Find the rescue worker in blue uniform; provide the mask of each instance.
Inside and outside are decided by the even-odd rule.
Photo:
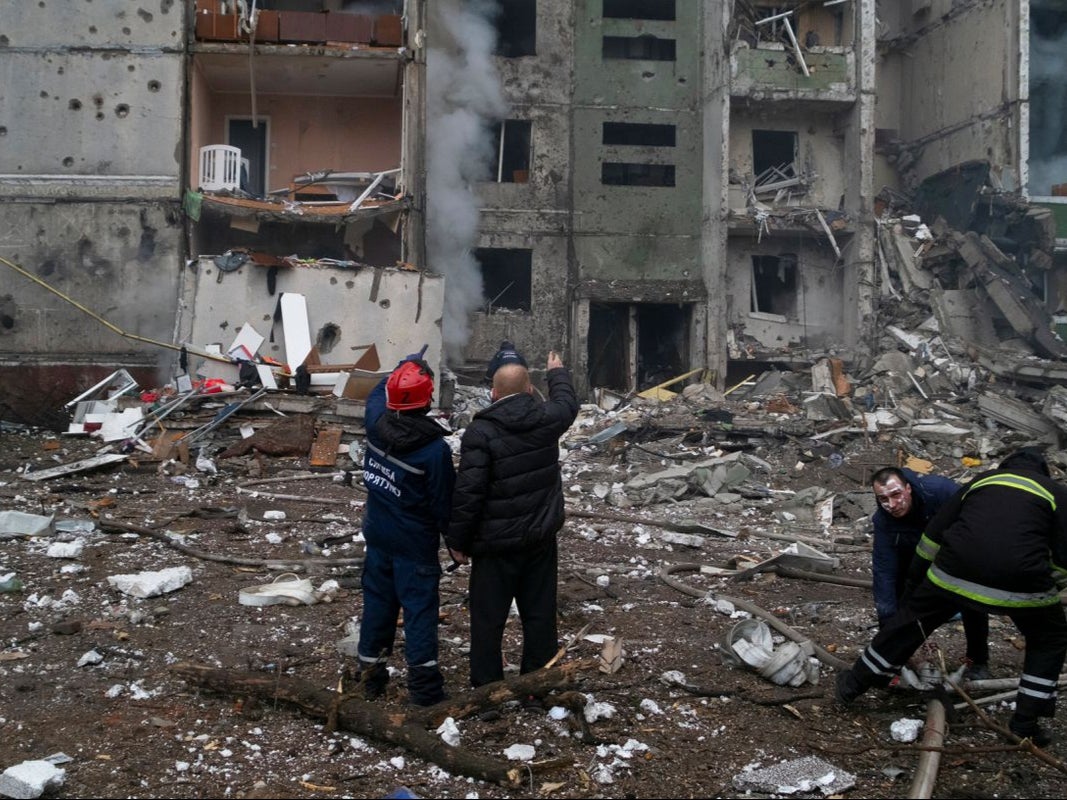
[[[393,649],[401,608],[404,621],[404,648],[409,702],[423,707],[445,700],[444,683],[438,663],[439,584],[441,571],[438,555],[442,536],[449,524],[455,476],[451,450],[444,438],[447,431],[429,416],[434,388],[432,369],[418,356],[410,356],[372,390],[367,399],[365,412],[366,446],[362,473],[367,495],[362,531],[367,544],[362,577],[363,614],[361,619],[358,649],[361,679],[367,700],[383,695],[389,678],[386,662]]]
[[[1051,743],[1051,734],[1038,723],[1040,718],[1054,716],[1057,681],[1067,653],[1067,619],[1058,593],[1067,585],[1067,487],[1052,479],[1047,462],[1038,448],[1025,448],[1004,459],[997,469],[979,474],[942,507],[921,537],[901,610],[885,624],[849,670],[838,674],[834,699],[844,707],[872,687],[886,687],[928,635],[965,608],[1009,616],[1025,638],[1026,646],[1015,709],[1008,726],[1014,734],[1042,747]]]
[[[872,564],[873,592],[879,628],[885,625],[897,612],[921,535],[932,518],[960,489],[960,485],[948,477],[936,475],[921,475],[907,468],[886,467],[876,472],[870,480],[878,506],[872,517],[874,532]],[[989,679],[989,649],[988,644],[989,622],[987,613],[967,609],[961,613],[966,642],[964,678],[968,680]]]

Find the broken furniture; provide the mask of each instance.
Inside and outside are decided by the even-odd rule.
[[[228,145],[209,145],[200,148],[199,159],[199,186],[202,191],[210,191],[235,190],[240,188],[242,168],[247,172],[249,165],[248,159],[243,159],[239,148]]]

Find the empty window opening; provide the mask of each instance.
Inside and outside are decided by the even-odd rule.
[[[602,58],[607,59],[628,59],[662,61],[676,61],[675,39],[659,38],[648,34],[634,37],[610,36],[604,36],[602,40]]]
[[[619,122],[603,122],[603,145],[618,145],[672,147],[676,146],[676,126],[663,124],[624,123]]]
[[[752,130],[753,168],[756,185],[796,178],[795,164],[798,139],[796,131]]]
[[[675,0],[603,0],[603,18],[613,18],[672,21],[676,19],[675,14]]]
[[[495,18],[497,38],[495,54],[507,58],[536,55],[536,0],[505,0]]]
[[[493,126],[492,134],[495,142],[495,162],[492,167],[496,182],[509,183],[526,183],[529,178],[531,139],[531,122],[527,120],[516,120],[508,119]]]
[[[476,250],[474,256],[480,265],[483,285],[483,307],[486,313],[494,313],[505,310],[530,312],[531,308],[532,286],[531,282],[532,268],[532,249],[481,248]]]
[[[783,254],[779,256],[752,256],[752,265],[751,311],[755,312],[779,315],[788,319],[797,319],[798,269],[797,256],[793,254]]]
[[[632,186],[667,187],[675,187],[675,165],[638,164],[613,162],[603,162],[602,167],[602,184],[607,185]]]

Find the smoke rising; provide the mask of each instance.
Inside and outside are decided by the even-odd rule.
[[[495,31],[490,21],[497,8],[484,0],[435,0],[429,4],[427,66],[427,133],[426,137],[427,243],[428,266],[445,276],[443,343],[447,361],[460,362],[470,335],[470,313],[482,304],[482,282],[479,267],[472,254],[478,235],[480,202],[471,184],[488,176],[493,151],[489,124],[505,117],[507,108],[492,58],[495,45]]]

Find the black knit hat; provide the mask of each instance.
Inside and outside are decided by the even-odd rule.
[[[1041,473],[1047,476],[1052,476],[1042,448],[1035,446],[1030,446],[1019,449],[1000,462],[999,469],[1016,469]]]
[[[500,343],[498,350],[490,361],[487,368],[484,379],[486,383],[491,383],[495,372],[502,366],[506,364],[519,364],[524,367],[528,367],[525,359],[516,349],[514,344],[509,341],[505,340]]]

